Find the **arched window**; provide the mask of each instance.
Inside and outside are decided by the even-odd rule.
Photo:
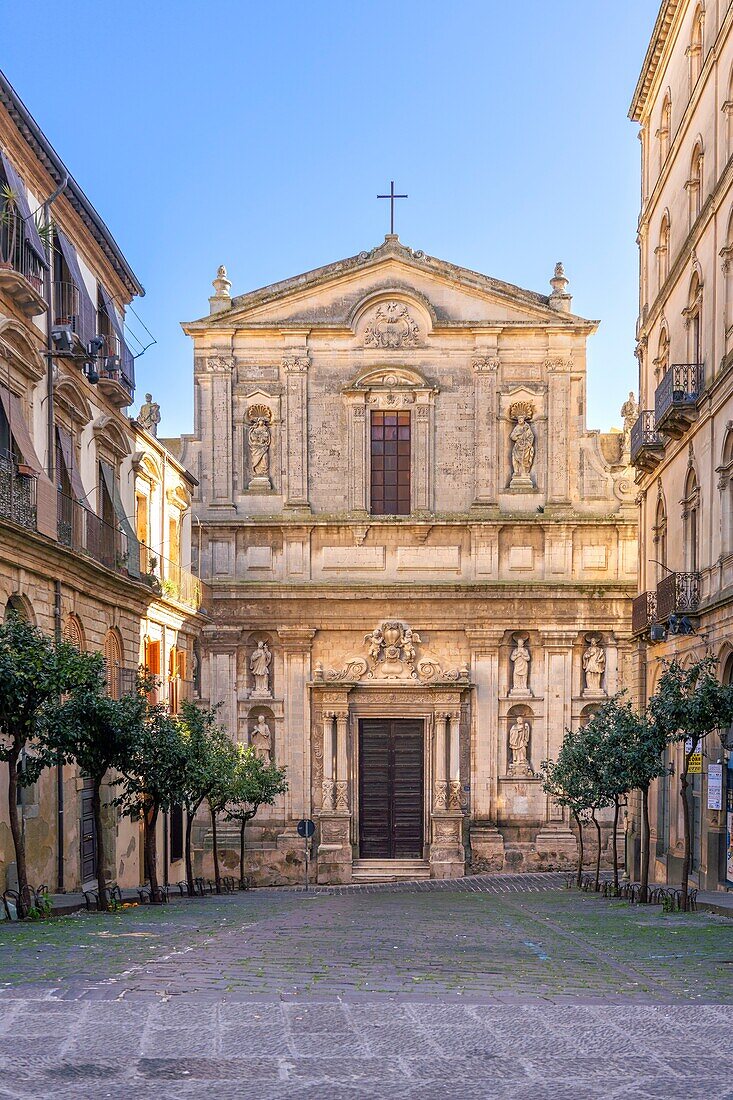
[[[682,502],[683,510],[682,516],[683,520],[684,537],[685,569],[689,572],[697,572],[699,568],[699,487],[694,467],[690,466],[688,472],[685,485],[685,495]]]
[[[688,362],[701,365],[704,361],[704,354],[702,344],[702,309],[703,301],[702,286],[697,272],[693,272],[688,293],[688,304],[683,313],[685,320],[685,325],[688,331]]]
[[[721,495],[720,504],[721,526],[721,554],[726,555],[733,553],[733,428],[727,432],[723,448],[721,465],[718,470],[720,476],[718,483]]]
[[[669,352],[670,350],[668,328],[663,324],[660,332],[658,344],[658,353],[655,362],[657,376],[660,378],[664,376],[669,368]]]
[[[703,148],[702,141],[698,140],[694,147],[690,164],[690,172],[686,187],[688,191],[689,207],[689,217],[691,227],[701,212],[703,193]]]
[[[702,71],[703,53],[704,21],[703,6],[699,4],[696,9],[693,19],[690,43],[688,48],[690,83],[690,94],[693,90]]]
[[[122,648],[119,634],[114,630],[109,630],[105,638],[103,651],[105,664],[105,671],[108,694],[115,699],[120,698],[120,671],[122,663]]]
[[[723,296],[723,317],[725,349],[726,353],[730,352],[733,334],[733,208],[731,208],[728,223],[725,244],[720,252],[724,285]]]
[[[733,68],[729,77],[726,100],[723,104],[723,108],[726,118],[726,153],[729,158],[733,153]]]
[[[660,123],[657,133],[659,153],[659,166],[660,172],[663,167],[669,152],[671,136],[671,117],[672,113],[671,96],[668,91],[664,98],[661,110]]]
[[[664,496],[660,493],[658,497],[653,531],[654,557],[656,564],[657,585],[668,572],[667,563],[667,516]]]
[[[69,614],[64,624],[63,633],[64,640],[72,644],[81,652],[85,651],[84,633],[80,619],[75,614]]]
[[[8,621],[11,616],[15,616],[29,623],[35,623],[35,618],[31,605],[27,598],[18,593],[11,595],[6,604],[4,614],[4,621]]]
[[[660,226],[659,237],[659,242],[656,251],[657,259],[658,289],[661,289],[669,274],[670,219],[669,212],[665,209]]]
[[[733,654],[729,654],[722,665],[722,684],[729,685],[733,683]],[[733,751],[733,723],[725,730],[720,730],[721,740],[727,751]]]

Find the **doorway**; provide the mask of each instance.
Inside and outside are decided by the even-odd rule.
[[[362,859],[418,859],[423,857],[424,771],[424,724],[422,719],[360,719],[359,726],[359,854]]]

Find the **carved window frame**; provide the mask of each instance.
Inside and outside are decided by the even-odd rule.
[[[371,463],[371,411],[411,411],[411,485],[410,512],[403,519],[430,514],[434,511],[435,473],[434,443],[435,423],[435,398],[439,390],[429,384],[413,368],[387,367],[367,371],[343,392],[347,413],[348,447],[348,506],[350,512],[370,517],[371,487],[370,473]],[[374,515],[375,520],[386,517]]]

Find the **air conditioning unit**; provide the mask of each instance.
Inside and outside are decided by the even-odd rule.
[[[666,640],[667,633],[664,625],[656,623],[650,626],[649,634],[650,642],[653,643],[658,643]]]
[[[121,359],[119,355],[111,355],[104,358],[104,370],[109,373],[119,371],[121,367]]]

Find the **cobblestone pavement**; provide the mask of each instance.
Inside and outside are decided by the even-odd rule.
[[[419,886],[305,894],[286,889],[177,902],[163,908],[140,907],[107,916],[85,914],[36,925],[0,926],[0,1098],[195,1097],[482,1097],[513,1098],[678,1097],[733,1098],[729,1054],[733,997],[733,922],[708,914],[667,914],[558,888],[556,876],[505,876],[425,890]]]

